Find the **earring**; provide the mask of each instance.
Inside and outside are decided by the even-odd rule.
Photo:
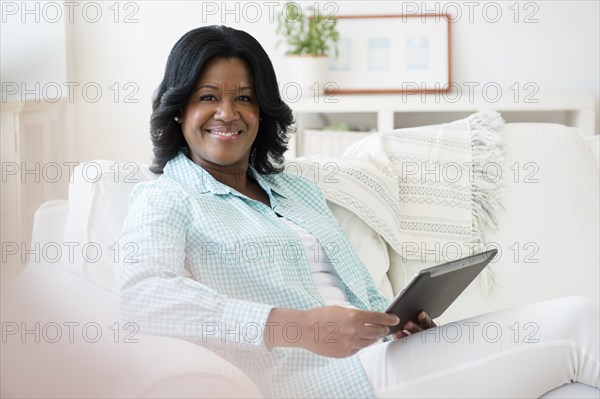
[[[174,118],[175,122],[180,123],[180,119],[179,116],[175,116]]]
[[[262,117],[259,117],[259,122],[262,122]]]

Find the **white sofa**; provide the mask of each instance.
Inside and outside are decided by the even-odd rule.
[[[134,325],[122,323],[110,288],[114,274],[114,257],[128,254],[116,254],[113,246],[126,213],[128,193],[136,182],[156,178],[142,164],[95,161],[76,167],[69,191],[69,200],[57,200],[43,204],[35,214],[32,245],[38,247],[40,259],[31,262],[2,292],[2,338],[1,397],[259,397],[260,393],[248,377],[218,355],[200,346],[179,339],[141,335]],[[554,124],[506,124],[503,129],[506,152],[503,169],[506,179],[504,209],[498,213],[499,231],[486,237],[501,249],[500,260],[493,265],[497,282],[491,292],[484,292],[475,281],[439,320],[445,322],[534,301],[570,295],[583,295],[598,304],[600,288],[598,136],[586,138],[576,129]],[[384,290],[386,285],[397,292],[415,272],[410,265],[402,264],[380,235],[347,210],[332,205],[335,214],[358,252]],[[569,384],[548,393],[543,397],[598,397],[600,391],[581,384]]]

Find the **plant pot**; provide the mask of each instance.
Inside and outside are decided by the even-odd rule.
[[[312,96],[324,93],[324,85],[328,82],[329,56],[294,55],[287,55],[288,68],[290,79],[293,84],[297,84],[302,96]]]

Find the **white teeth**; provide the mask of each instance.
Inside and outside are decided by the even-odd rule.
[[[209,133],[217,135],[226,137],[230,137],[236,135],[240,133],[239,131],[232,132],[224,131],[209,130]]]

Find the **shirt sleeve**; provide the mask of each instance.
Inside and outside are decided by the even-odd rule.
[[[367,271],[368,275],[368,279],[366,279],[367,283],[367,289],[369,296],[370,301],[372,308],[372,310],[382,312],[386,310],[390,303],[388,299],[380,293],[373,280],[371,274]]]
[[[225,346],[246,350],[266,350],[263,339],[263,333],[268,317],[273,306],[236,299],[232,299],[193,279],[183,276],[185,260],[186,236],[191,224],[184,198],[176,189],[171,190],[152,182],[138,184],[132,192],[129,211],[124,223],[119,240],[122,257],[118,262],[114,291],[119,301],[122,313],[126,320],[137,323],[140,331],[147,334],[177,337],[212,346]]]

